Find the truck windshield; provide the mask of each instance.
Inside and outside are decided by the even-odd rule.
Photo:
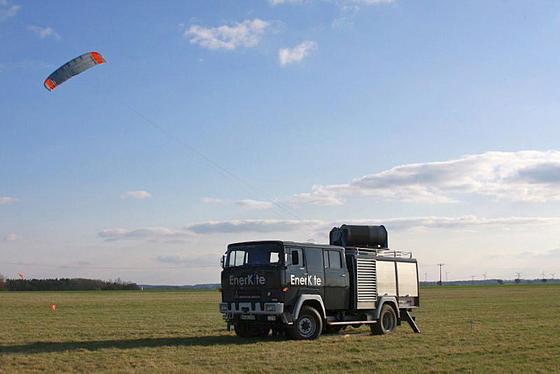
[[[282,248],[278,245],[265,244],[261,245],[250,245],[230,247],[228,251],[226,263],[226,267],[233,267],[249,265],[280,265],[282,260]]]

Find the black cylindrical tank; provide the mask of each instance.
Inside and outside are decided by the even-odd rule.
[[[388,248],[388,234],[386,228],[382,225],[377,226],[355,225],[346,225],[344,224],[338,228],[334,227],[330,232],[330,244],[348,247]]]

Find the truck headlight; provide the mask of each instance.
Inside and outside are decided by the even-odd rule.
[[[264,311],[267,312],[276,312],[276,305],[274,304],[264,304]]]
[[[220,311],[222,313],[227,313],[228,311],[228,304],[226,303],[220,303],[220,307],[219,305]]]

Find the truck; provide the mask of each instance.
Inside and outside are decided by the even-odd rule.
[[[341,225],[330,230],[329,245],[286,241],[252,241],[229,244],[222,260],[220,310],[227,324],[228,332],[233,328],[237,336],[244,338],[264,337],[270,334],[301,340],[314,340],[324,333],[336,333],[347,327],[369,326],[373,334],[380,335],[391,333],[405,320],[416,333],[420,331],[411,312],[420,306],[418,268],[417,261],[410,252],[391,250],[388,246],[388,235],[385,226]]]

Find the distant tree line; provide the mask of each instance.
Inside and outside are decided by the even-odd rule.
[[[76,291],[99,290],[139,290],[140,288],[136,283],[124,282],[120,280],[112,281],[107,281],[79,278],[59,278],[55,279],[5,279],[0,282],[0,289],[4,289],[8,291]]]

